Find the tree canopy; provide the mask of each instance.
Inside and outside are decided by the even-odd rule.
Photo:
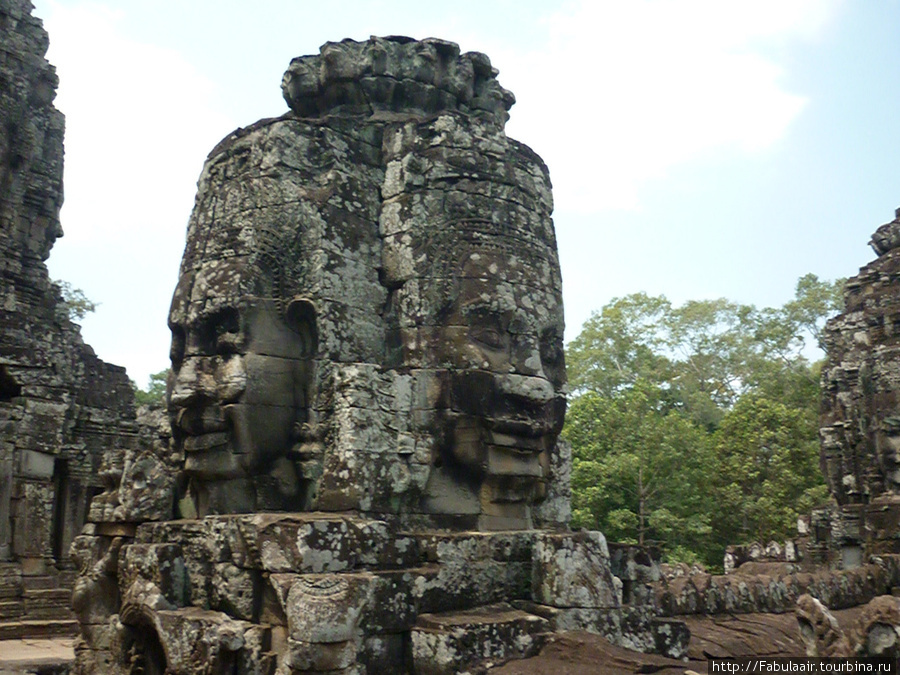
[[[640,293],[614,299],[590,318],[566,352],[572,395],[564,435],[573,445],[573,515],[575,524],[603,529],[613,540],[662,543],[668,559],[720,565],[726,544],[789,537],[799,514],[805,512],[828,495],[818,467],[817,420],[822,329],[826,320],[841,308],[842,280],[827,283],[810,274],[798,280],[794,298],[779,308],[760,309],[722,299],[691,301],[676,307],[664,297]]]

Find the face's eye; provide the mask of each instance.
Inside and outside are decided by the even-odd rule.
[[[242,335],[240,329],[239,313],[233,308],[226,308],[210,316],[203,324],[201,329],[202,339],[206,352],[211,355],[228,356],[239,352],[242,345]]]
[[[542,337],[540,345],[541,359],[543,363],[552,365],[560,363],[563,359],[564,351],[562,345],[562,340],[556,336],[546,336]]]
[[[173,370],[177,371],[180,367],[184,357],[185,347],[185,331],[181,326],[173,325],[170,328],[172,337],[170,347],[170,359]]]
[[[470,335],[475,341],[488,348],[494,350],[498,350],[502,349],[506,346],[507,338],[506,334],[496,327],[488,325],[478,325],[470,327]]]
[[[541,335],[540,342],[540,353],[542,365],[549,378],[553,381],[561,384],[565,382],[565,359],[562,336],[555,331],[548,331]]]

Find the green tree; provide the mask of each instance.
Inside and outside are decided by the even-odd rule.
[[[720,299],[692,301],[675,308],[665,297],[640,293],[616,299],[591,316],[566,353],[574,393],[564,433],[573,445],[573,509],[575,524],[603,528],[612,539],[663,541],[672,559],[698,558],[719,566],[725,545],[747,539],[783,537],[792,530],[797,516],[824,498],[826,493],[818,468],[817,420],[820,364],[813,361],[819,354],[825,320],[840,308],[843,281],[827,282],[808,274],[798,281],[794,298],[781,307],[760,309]]]
[[[147,389],[140,389],[133,381],[131,382],[135,395],[135,403],[140,406],[141,405],[160,406],[165,404],[165,400],[167,381],[170,370],[168,369],[149,375]]]
[[[644,544],[652,542],[663,542],[670,559],[696,560],[708,546],[711,533],[706,493],[696,488],[704,482],[711,463],[709,438],[705,432],[665,403],[665,394],[654,384],[638,379],[630,389],[612,397],[587,392],[573,401],[568,414],[564,435],[573,445],[573,525],[602,529],[612,540]]]
[[[841,311],[844,280],[822,281],[811,273],[798,280],[794,298],[780,308],[767,308],[757,313],[751,338],[752,350],[749,354],[744,376],[747,388],[772,399],[782,401],[796,407],[806,408],[816,415],[820,396],[819,381],[821,365],[820,359],[824,351],[822,333],[826,320]]]
[[[568,347],[567,360],[570,381],[577,394],[586,391],[612,396],[631,387],[638,378],[657,385],[664,396],[698,423],[714,429],[724,411],[742,392],[745,379],[742,366],[747,353],[747,340],[755,314],[754,308],[721,300],[691,301],[676,309],[664,296],[654,297],[639,293],[613,300],[586,322],[581,333]]]
[[[712,437],[715,449],[715,479],[710,486],[721,513],[714,523],[717,554],[729,543],[757,540],[764,541],[788,537],[794,531],[798,515],[808,512],[828,496],[820,471],[816,416],[809,415],[808,411],[754,394],[741,398],[725,415],[720,426]]]
[[[588,391],[607,396],[612,396],[631,386],[640,378],[648,382],[660,384],[668,379],[669,360],[664,356],[666,338],[663,323],[671,308],[669,301],[662,296],[654,297],[640,293],[613,300],[584,323],[581,333],[567,346],[566,361],[570,384],[579,392]]]
[[[79,322],[89,313],[95,312],[99,304],[90,300],[82,290],[74,287],[68,282],[56,280],[52,282],[59,291],[66,309],[69,320],[73,322]]]

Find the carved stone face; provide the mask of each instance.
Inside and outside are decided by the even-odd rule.
[[[527,265],[526,260],[490,249],[473,249],[462,259],[452,301],[443,316],[443,325],[435,331],[433,345],[436,362],[448,367],[444,383],[438,462],[464,480],[480,482],[480,500],[490,514],[501,515],[519,512],[518,507],[497,507],[490,504],[527,504],[542,498],[548,460],[562,427],[566,405],[564,387],[566,381],[562,343],[564,325],[561,292],[544,267]]]
[[[297,477],[285,476],[284,460],[295,440],[295,428],[306,421],[310,375],[310,355],[315,338],[315,322],[309,302],[295,299],[282,311],[282,302],[248,293],[247,274],[239,259],[202,266],[198,271],[185,272],[177,285],[170,312],[172,374],[169,384],[169,410],[176,449],[184,454],[184,472],[193,490],[202,493],[195,507],[198,513],[255,510],[254,476],[275,472],[289,492],[297,487],[288,485]]]

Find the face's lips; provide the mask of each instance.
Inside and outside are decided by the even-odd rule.
[[[199,436],[219,432],[224,432],[228,430],[228,424],[221,407],[217,405],[209,405],[202,408],[181,408],[175,414],[175,426],[185,434],[189,436]]]
[[[516,420],[484,418],[482,422],[488,431],[499,438],[517,437],[517,441],[524,439],[541,439],[553,432],[547,424],[533,420]],[[514,443],[498,441],[497,445],[511,445]]]
[[[500,447],[513,452],[526,453],[538,453],[544,450],[546,445],[544,436],[532,436],[514,435],[506,433],[502,433],[495,430],[488,430],[486,436],[486,441],[490,444]]]
[[[224,431],[197,435],[190,435],[185,437],[183,441],[183,450],[188,453],[205,452],[228,445],[229,439],[229,434]]]
[[[187,475],[203,480],[220,480],[240,477],[245,473],[238,456],[231,452],[228,445],[217,445],[206,448],[196,448],[192,451],[187,445],[193,438],[185,439],[185,452],[184,471]]]

